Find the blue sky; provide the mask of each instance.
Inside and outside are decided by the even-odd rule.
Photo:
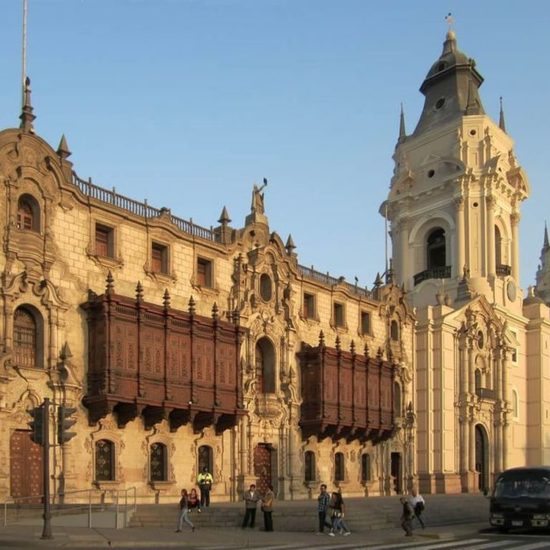
[[[452,11],[460,49],[475,59],[485,82],[480,91],[486,111],[497,119],[500,95],[504,98],[507,130],[516,141],[516,154],[530,177],[532,196],[522,207],[521,236],[522,285],[533,284],[550,198],[548,163],[550,111],[549,51],[550,2],[455,1],[381,2],[358,0],[29,0],[28,39],[28,73],[31,78],[36,131],[55,147],[65,132],[78,175],[137,199],[147,198],[151,205],[171,207],[175,214],[205,226],[215,225],[225,204],[236,228],[241,226],[249,210],[252,185],[268,177],[265,201],[271,228],[285,239],[291,232],[302,264],[371,286],[377,271],[384,269],[384,223],[377,210],[387,193],[393,166],[391,158],[397,137],[400,101],[404,103],[408,131],[414,128],[424,100],[418,89],[433,61],[439,56],[446,31],[445,14]],[[18,126],[20,106],[22,0],[2,0],[0,26],[0,128]]]

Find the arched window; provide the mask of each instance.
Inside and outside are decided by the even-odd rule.
[[[115,481],[115,446],[113,442],[107,439],[103,439],[96,442],[95,447],[95,481]]]
[[[206,466],[209,473],[213,473],[213,451],[211,447],[207,445],[201,445],[198,450],[198,472],[202,472]]]
[[[516,390],[512,390],[512,415],[514,418],[518,418],[519,404],[518,394]]]
[[[167,481],[167,449],[165,445],[161,443],[153,443],[150,447],[150,481]]]
[[[30,195],[24,194],[18,199],[17,224],[17,228],[23,230],[40,232],[40,210],[36,199]]]
[[[400,384],[398,382],[394,382],[394,416],[399,417],[403,416],[402,411],[402,407],[401,388]]]
[[[258,380],[257,391],[261,393],[275,393],[275,374],[276,370],[275,365],[275,351],[272,343],[266,338],[261,338],[256,345],[256,357],[257,379]]]
[[[476,369],[474,375],[475,385],[475,389],[476,391],[480,389],[482,386],[482,376],[481,371],[480,369]]]
[[[494,234],[495,252],[495,264],[498,268],[498,266],[502,265],[502,239],[501,234],[499,229],[496,225],[494,229],[495,236]]]
[[[37,368],[42,366],[41,340],[40,336],[41,332],[41,320],[38,313],[33,308],[26,306],[21,306],[16,309],[14,316],[13,343],[14,349],[14,357],[16,365],[26,367]]]
[[[361,455],[361,482],[371,482],[371,458],[369,454],[366,453]]]
[[[311,482],[315,481],[316,477],[315,458],[314,452],[310,451],[306,451],[304,459],[305,461],[305,482]]]
[[[400,340],[399,339],[399,326],[397,321],[392,319],[390,327],[390,334],[391,340],[396,341]]]
[[[446,265],[446,250],[445,231],[441,228],[437,228],[430,232],[427,239],[427,268],[428,270],[447,266]]]
[[[345,463],[344,454],[338,451],[335,455],[335,465],[334,480],[338,482],[339,481],[344,481],[345,477]]]

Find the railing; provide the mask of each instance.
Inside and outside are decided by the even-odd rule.
[[[451,277],[451,266],[442,266],[428,269],[414,275],[414,282],[415,286],[419,284],[425,280],[432,279],[442,279]]]
[[[54,498],[58,497],[63,503],[52,503],[52,513],[58,516],[64,513],[77,513],[81,511],[87,513],[87,527],[92,529],[94,506],[96,511],[104,511],[108,508],[114,508],[115,518],[115,526],[119,529],[119,517],[122,511],[124,515],[124,521],[122,527],[127,527],[129,520],[128,516],[130,511],[135,512],[137,508],[137,494],[135,486],[127,489],[110,489],[106,490],[94,489],[89,489],[70,491],[63,494],[54,495]],[[8,507],[11,503],[18,513],[23,503],[30,501],[34,508],[44,506],[36,503],[43,500],[44,494],[26,497],[12,497],[3,502],[3,526],[6,527],[8,522]],[[72,499],[85,501],[71,504],[65,502],[68,496]],[[84,498],[76,497],[83,494]]]
[[[165,208],[158,209],[151,206],[146,202],[140,202],[125,196],[117,193],[115,189],[109,190],[92,184],[91,180],[86,181],[80,178],[73,171],[73,184],[85,195],[89,197],[114,206],[130,212],[136,215],[147,218],[155,218],[165,213],[170,217],[171,222],[184,232],[211,241],[215,241],[215,235],[213,230],[194,224],[194,223],[172,215],[169,209]]]
[[[368,298],[372,298],[372,292],[364,288],[349,283],[345,281],[344,277],[335,278],[328,273],[324,273],[314,270],[313,267],[306,267],[298,264],[298,269],[303,277],[328,285],[342,285],[350,292],[357,295]]]
[[[497,276],[507,276],[511,275],[511,266],[503,264],[500,264],[496,266],[496,272]]]
[[[475,389],[475,392],[477,396],[483,399],[488,399],[495,400],[496,398],[496,394],[495,390],[487,388],[479,387]]]

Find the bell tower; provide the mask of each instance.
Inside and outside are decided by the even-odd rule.
[[[483,78],[476,68],[476,63],[459,50],[455,33],[451,29],[447,33],[441,55],[430,68],[419,90],[425,97],[423,109],[414,131],[407,136],[403,111],[401,115],[399,135],[394,154],[395,166],[388,197],[379,210],[391,224],[392,255],[396,282],[403,284],[414,306],[421,307],[442,302],[459,302],[479,294],[485,295],[489,302],[521,313],[521,294],[516,290],[519,283],[519,243],[518,228],[521,202],[529,196],[529,183],[514,154],[514,142],[506,131],[502,103],[498,124],[486,114],[479,93]]]

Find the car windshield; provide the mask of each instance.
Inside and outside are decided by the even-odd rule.
[[[512,478],[501,477],[496,483],[494,494],[495,497],[514,498],[526,497],[535,498],[550,498],[550,479],[546,477]]]

